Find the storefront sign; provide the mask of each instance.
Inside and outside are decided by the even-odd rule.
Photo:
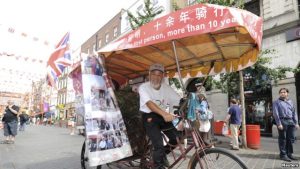
[[[300,39],[300,27],[296,27],[298,28],[294,28],[287,31],[286,31],[285,35],[286,33],[286,42],[289,42]]]

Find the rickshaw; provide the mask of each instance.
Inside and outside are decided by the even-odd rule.
[[[166,77],[171,78],[178,77],[183,87],[183,78],[201,77],[242,70],[247,67],[253,65],[256,61],[261,48],[262,34],[262,19],[254,14],[240,9],[209,4],[197,4],[169,14],[150,22],[115,41],[98,51],[99,60],[103,63],[104,74],[108,76],[119,84],[122,85],[133,79],[140,79],[144,80],[148,73],[149,66],[154,63],[160,63],[164,65],[166,70]],[[198,168],[247,168],[244,162],[236,155],[224,149],[205,145],[199,134],[199,130],[187,116],[187,112],[190,93],[183,88],[185,92],[185,96],[178,108],[178,115],[185,124],[184,134],[183,137],[178,139],[177,150],[171,152],[167,159],[173,158],[172,164],[167,168],[173,168],[181,164],[180,160],[187,160],[189,152],[193,152],[186,167],[191,169]],[[130,142],[130,137],[141,141],[136,145],[131,143],[133,154],[125,158],[119,159],[111,162],[106,165],[112,168],[120,168],[120,163],[124,166],[135,168],[152,168],[153,166],[151,159],[151,144],[144,132],[138,112],[134,112],[137,114],[125,120],[126,125],[138,127],[127,129]],[[86,154],[87,143],[84,143],[82,149],[81,163],[83,169],[85,169],[89,158]],[[186,138],[190,138],[190,142],[187,147],[183,147],[182,144]],[[98,164],[98,169],[105,164]]]

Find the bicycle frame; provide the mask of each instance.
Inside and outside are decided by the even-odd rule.
[[[193,122],[185,117],[186,113],[185,112],[188,100],[187,98],[181,107],[180,105],[179,113],[182,121],[183,121],[188,124],[186,125],[188,126],[187,128],[185,124],[184,130],[185,132],[183,139],[187,139],[188,136],[192,136],[191,137],[193,141],[184,151],[184,149],[181,144],[181,139],[180,141],[178,137],[177,140],[177,144],[174,149],[176,149],[176,147],[179,147],[181,154],[180,156],[176,158],[175,155],[174,151],[175,150],[171,149],[171,152],[173,156],[174,162],[167,168],[171,169],[183,159],[185,160],[186,158],[186,154],[188,154],[194,147],[195,149],[195,153],[202,169],[202,164],[200,163],[200,159],[199,152],[203,151],[203,153],[205,149],[210,148],[210,146],[206,146],[202,138],[201,138],[199,129],[193,124]],[[167,142],[167,139],[165,135],[163,135],[163,139]],[[173,145],[167,144],[171,147],[175,147]]]

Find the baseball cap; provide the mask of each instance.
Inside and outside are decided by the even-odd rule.
[[[158,70],[164,73],[164,66],[163,65],[159,63],[154,63],[156,64],[151,65],[149,69],[149,71]]]

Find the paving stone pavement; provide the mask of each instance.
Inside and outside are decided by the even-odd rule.
[[[80,154],[81,148],[84,138],[79,135],[75,135],[71,136],[68,129],[48,126],[27,126],[26,131],[18,133],[15,144],[0,144],[0,169],[80,169]],[[299,169],[299,161],[294,161],[290,163],[285,163],[278,158],[278,150],[277,139],[261,137],[261,146],[259,150],[247,149],[241,149],[238,151],[230,150],[233,153],[237,154],[247,165],[249,169],[269,169],[292,168]],[[218,142],[216,146],[229,150],[229,140],[230,139],[222,136],[216,136]],[[173,168],[178,169],[186,169],[187,167],[188,161],[192,154],[193,153],[189,153],[186,159]],[[300,159],[300,145],[299,142],[294,145],[294,155]],[[115,165],[110,168],[120,168],[124,169],[129,168],[122,165]],[[3,130],[0,130],[0,140],[4,140]],[[109,167],[103,165],[102,169],[108,169]],[[289,166],[294,165],[294,168]]]

